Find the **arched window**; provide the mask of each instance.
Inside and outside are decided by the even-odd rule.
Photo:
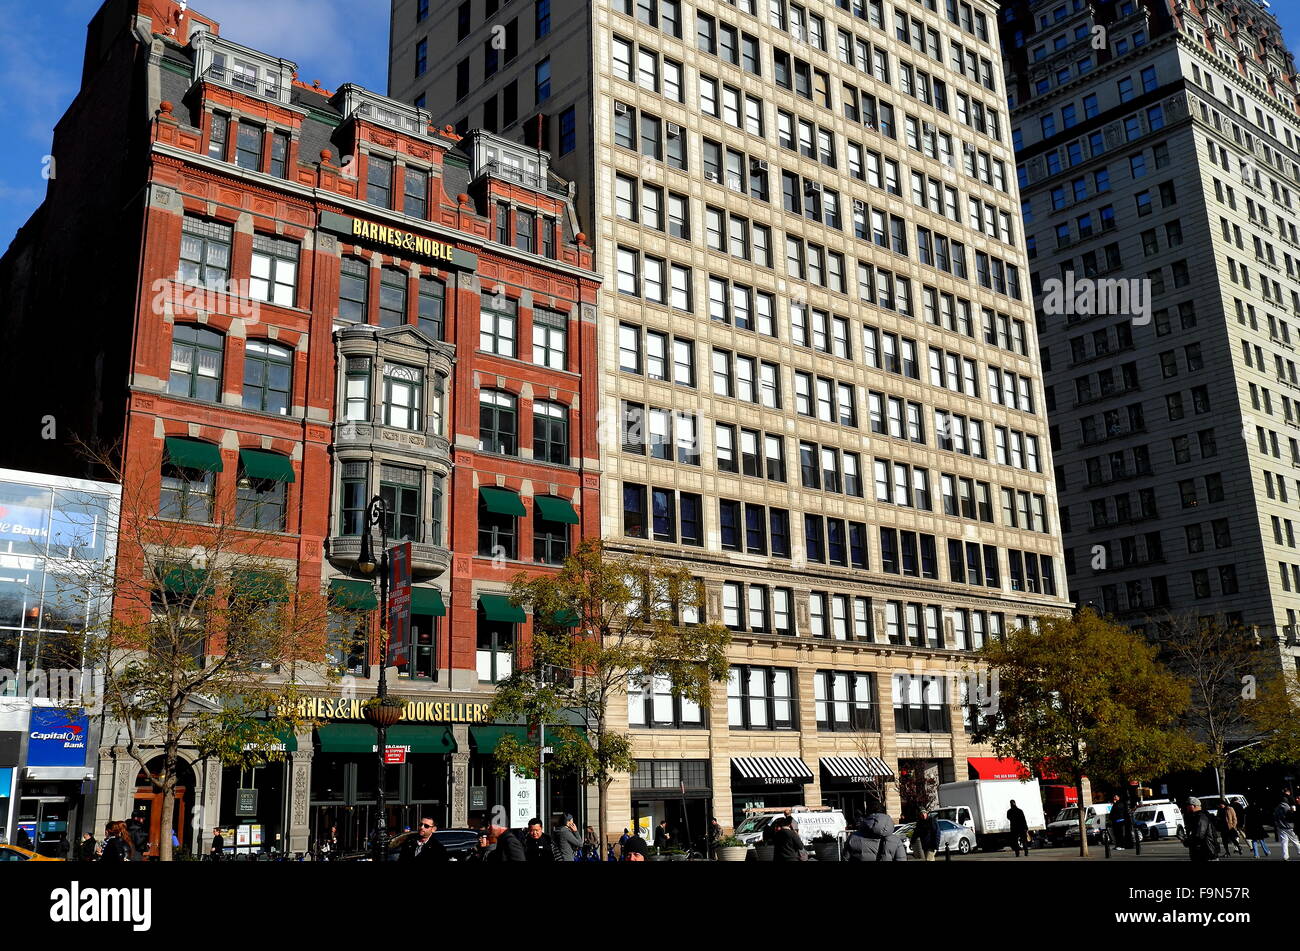
[[[367,263],[357,259],[347,258],[342,261],[340,273],[338,320],[356,323],[366,323],[368,316],[368,286],[370,269]]]
[[[423,372],[418,368],[394,364],[384,364],[383,425],[417,432],[422,426],[422,406]]]
[[[169,394],[215,402],[219,400],[224,339],[220,333],[198,326],[179,324],[173,327],[171,367],[167,390]]]
[[[518,422],[516,400],[511,394],[502,391],[485,389],[480,391],[480,447],[481,451],[513,455],[518,455]]]
[[[403,271],[393,268],[384,268],[381,272],[379,308],[379,323],[381,327],[398,327],[407,323],[407,297],[408,275]]]
[[[249,339],[246,344],[243,392],[243,406],[250,409],[282,415],[288,415],[291,393],[293,350],[268,341]]]

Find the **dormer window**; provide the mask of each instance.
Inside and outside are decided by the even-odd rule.
[[[204,31],[195,35],[192,40],[195,50],[196,78],[231,88],[244,94],[284,102],[287,98],[289,83],[296,68],[295,64],[238,45]]]

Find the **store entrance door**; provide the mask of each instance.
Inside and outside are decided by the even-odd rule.
[[[667,818],[670,837],[669,848],[693,849],[704,854],[710,817],[708,810],[711,800],[705,798],[632,800],[633,829],[637,829],[639,818],[648,817],[650,830],[647,839],[647,844],[653,846],[655,833],[660,823]]]

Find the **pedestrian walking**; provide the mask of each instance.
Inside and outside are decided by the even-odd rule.
[[[868,805],[868,814],[848,840],[843,853],[843,861],[907,861],[907,850],[902,838],[895,833],[893,821],[877,801]]]
[[[589,861],[600,861],[602,857],[599,838],[593,827],[588,825],[584,831],[583,852],[584,858]]]
[[[1266,833],[1265,828],[1266,817],[1264,808],[1258,804],[1247,806],[1244,827],[1245,835],[1251,847],[1253,857],[1259,858],[1261,849],[1265,857],[1271,854],[1265,840]]]
[[[573,862],[583,849],[584,841],[578,830],[573,816],[567,813],[564,818],[564,824],[559,827],[552,838],[555,851],[555,857],[556,861]]]
[[[1184,836],[1184,845],[1188,848],[1190,861],[1218,861],[1222,850],[1222,844],[1214,822],[1210,816],[1202,810],[1199,799],[1192,797],[1188,801],[1188,819]]]
[[[31,851],[33,850],[33,844],[29,835],[25,829],[20,827],[17,832],[14,844],[19,848]]]
[[[772,838],[772,843],[775,848],[773,860],[778,862],[801,861],[806,859],[805,848],[804,844],[795,830],[792,817],[783,815],[775,820],[771,825],[775,826]]]
[[[668,848],[672,837],[668,827],[667,819],[665,817],[658,825],[655,830],[653,840],[653,845],[657,852],[661,852]]]
[[[131,846],[129,842],[126,824],[120,821],[106,823],[105,832],[106,838],[101,850],[100,860],[106,862],[126,862],[131,860]]]
[[[645,861],[648,854],[648,846],[645,840],[638,834],[628,834],[622,845],[622,861]]]
[[[1273,818],[1276,834],[1281,847],[1283,861],[1289,861],[1289,846],[1295,846],[1297,853],[1297,858],[1300,859],[1300,839],[1297,838],[1294,826],[1295,816],[1295,806],[1288,798],[1289,789],[1284,789],[1279,803],[1274,809]]]
[[[133,852],[131,861],[144,861],[150,850],[150,845],[148,839],[148,831],[138,815],[133,815],[126,821],[125,826]]]
[[[551,837],[544,832],[541,819],[534,817],[529,821],[523,841],[525,860],[531,862],[551,862],[555,859]]]
[[[491,844],[491,850],[486,860],[495,862],[526,861],[527,857],[521,830],[509,829],[499,826],[493,826],[489,831],[489,840]]]
[[[1016,801],[1012,799],[1006,815],[1012,840],[1013,848],[1016,857],[1020,856],[1022,847],[1026,858],[1029,854],[1030,848],[1027,820],[1024,812],[1016,805]]]
[[[67,861],[71,852],[71,844],[68,839],[66,832],[61,832],[57,841],[54,847],[57,857]]]
[[[931,817],[927,809],[922,808],[918,819],[915,823],[912,840],[917,843],[920,856],[926,861],[935,861],[940,845],[941,835],[937,820]]]
[[[1129,835],[1131,824],[1129,812],[1126,802],[1119,794],[1113,796],[1111,809],[1108,815],[1108,819],[1113,844],[1112,848],[1116,851],[1123,851],[1129,840]]]
[[[77,860],[83,862],[96,861],[97,844],[92,834],[88,832],[83,834],[77,848]]]
[[[1217,815],[1218,829],[1224,844],[1225,856],[1235,846],[1238,855],[1244,854],[1241,843],[1240,828],[1240,818],[1234,806],[1229,802],[1225,800]]]
[[[711,817],[707,838],[707,856],[710,860],[716,858],[717,843],[723,836],[723,830],[716,817]]]
[[[220,828],[214,828],[210,849],[211,861],[222,861],[224,849],[224,837]]]
[[[423,817],[415,834],[408,836],[402,843],[398,858],[398,862],[449,862],[449,857],[445,847],[434,835],[437,830],[436,821],[429,817]]]

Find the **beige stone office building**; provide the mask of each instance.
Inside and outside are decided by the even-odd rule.
[[[940,781],[969,778],[972,758],[988,754],[968,742],[962,672],[975,646],[1042,613],[1067,609],[1043,394],[993,3],[937,0],[846,0],[802,6],[787,0],[395,1],[389,91],[463,130],[483,127],[550,151],[553,171],[571,181],[602,275],[603,531],[616,547],[682,560],[705,581],[708,614],[734,630],[733,673],[708,710],[692,709],[663,684],[629,697],[627,717],[643,765],[612,790],[614,831],[646,817],[698,835],[709,813],[731,827],[750,805],[838,804],[851,813],[863,806],[867,778],[885,779],[890,811],[899,811],[897,777],[919,770]]]
[[[1274,16],[1256,2],[1060,1],[1009,4],[1001,25],[1021,189],[1035,287],[1070,587],[1073,597],[1144,628],[1167,610],[1225,616],[1255,629],[1288,670],[1297,664],[1296,612],[1300,609],[1300,387],[1295,346],[1300,340],[1300,139],[1294,64]],[[1055,285],[1115,279],[1151,291],[1140,307],[1078,308]]]

